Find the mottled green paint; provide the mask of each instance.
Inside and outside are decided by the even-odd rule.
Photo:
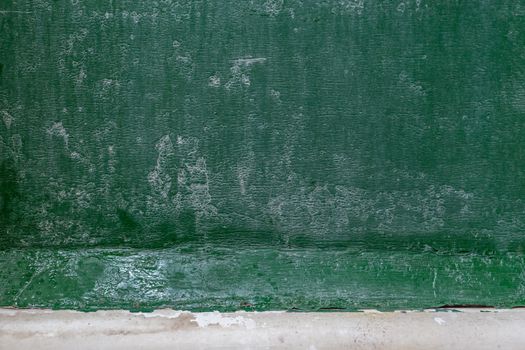
[[[148,309],[165,306],[194,310],[364,308],[419,308],[449,304],[483,304],[509,307],[525,303],[525,5],[520,1],[336,0],[160,1],[4,0],[0,6],[0,306],[30,306],[83,309],[114,308]]]
[[[400,251],[361,251],[357,249],[329,250],[297,248],[289,249],[183,245],[178,247],[159,249],[40,249],[8,250],[0,253],[1,279],[10,282],[0,286],[3,303],[23,307],[33,306],[90,310],[102,308],[119,308],[141,310],[169,306],[179,309],[204,310],[249,310],[296,309],[300,310],[377,308],[383,310],[430,307],[463,304],[506,306],[522,305],[525,291],[523,284],[525,259],[522,255],[513,253],[498,255],[431,253]]]

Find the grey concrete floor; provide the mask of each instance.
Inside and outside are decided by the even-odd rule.
[[[458,312],[447,311],[389,312],[384,313],[373,311],[346,313],[291,313],[279,312],[195,313],[167,310],[158,310],[152,313],[132,313],[125,311],[101,311],[89,313],[70,311],[0,309],[0,349],[51,349],[55,350],[68,349],[287,349],[458,349],[525,349],[525,310],[495,310],[465,309]]]

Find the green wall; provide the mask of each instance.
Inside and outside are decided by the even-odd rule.
[[[109,308],[145,309],[164,306],[196,310],[289,309],[419,308],[442,305],[477,304],[511,307],[525,304],[525,4],[521,1],[337,0],[313,1],[287,0],[213,1],[135,0],[2,0],[0,8],[0,305],[88,309]]]

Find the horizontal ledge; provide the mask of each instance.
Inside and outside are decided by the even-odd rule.
[[[132,313],[124,310],[100,311],[89,313],[70,311],[0,309],[0,343],[7,349],[114,349],[163,349],[175,347],[179,349],[213,349],[217,348],[238,349],[276,349],[341,349],[355,346],[360,349],[403,349],[414,348],[437,349],[462,349],[466,348],[485,349],[503,348],[508,349],[522,349],[525,339],[525,310],[477,309],[465,309],[460,312],[424,311],[379,312],[374,310],[350,313],[298,313],[276,312],[195,313],[165,309],[147,313]]]
[[[147,311],[164,307],[196,311],[256,311],[287,310],[316,311],[324,309],[352,311],[357,309],[372,308],[387,312],[399,309],[420,309],[445,305],[487,305],[506,308],[525,304],[525,282],[522,277],[525,258],[522,254],[509,253],[497,256],[471,255],[440,255],[429,252],[414,253],[404,252],[360,252],[310,249],[298,250],[218,248],[205,246],[198,248],[174,248],[155,250],[125,249],[49,250],[13,250],[0,252],[0,280],[5,281],[0,287],[0,307],[70,309],[92,311],[103,309],[125,309],[135,311]]]

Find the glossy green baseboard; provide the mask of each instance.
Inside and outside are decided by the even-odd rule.
[[[175,248],[153,249],[29,249],[0,252],[1,277],[0,304],[21,307],[46,307],[88,310],[120,308],[134,310],[149,310],[162,307],[197,311],[212,310],[295,310],[300,311],[375,308],[381,310],[412,309],[436,307],[447,305],[479,305],[501,307],[521,306],[525,304],[525,259],[522,254],[453,254],[419,251],[408,252],[343,249],[282,249],[264,248],[242,249],[209,245],[185,245]]]

